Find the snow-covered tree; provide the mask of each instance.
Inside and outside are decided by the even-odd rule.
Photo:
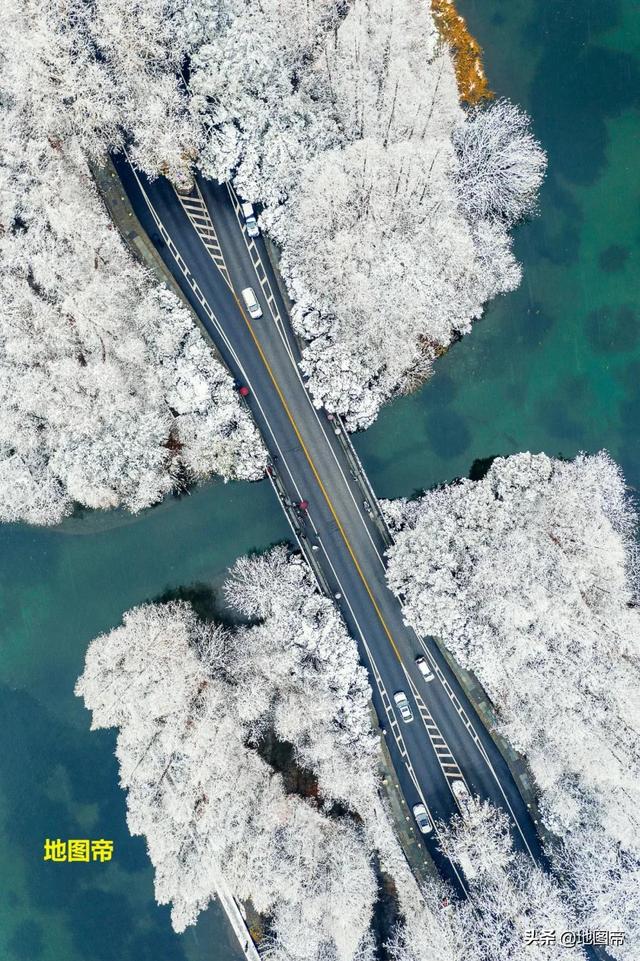
[[[527,937],[528,932],[555,931],[559,937],[562,931],[577,931],[576,919],[558,883],[530,859],[513,851],[506,814],[486,803],[477,805],[472,817],[464,819],[457,815],[447,824],[438,824],[438,831],[441,850],[464,872],[468,889],[468,900],[444,902],[442,886],[431,882],[421,891],[429,911],[410,912],[400,925],[389,947],[392,961],[435,961],[443,957],[461,961],[519,961],[524,957],[537,961],[585,958],[581,948],[569,949],[558,942],[550,944],[538,943]]]
[[[35,136],[16,106],[4,102],[0,115],[4,151],[0,167],[0,287],[4,307],[0,319],[0,398],[4,414],[0,428],[0,519],[49,524],[58,522],[77,503],[98,509],[123,505],[134,512],[157,501],[175,485],[216,474],[254,479],[262,475],[265,454],[255,427],[237,399],[230,376],[207,348],[188,311],[129,257],[100,202],[83,155],[75,141],[62,143]]]
[[[93,728],[119,726],[117,749],[122,787],[127,790],[128,824],[132,833],[145,835],[156,874],[156,896],[160,903],[171,902],[174,928],[184,930],[215,895],[218,879],[223,876],[234,892],[272,920],[268,948],[273,959],[352,961],[366,942],[376,886],[362,829],[351,818],[330,818],[305,799],[286,794],[282,780],[247,742],[248,729],[238,711],[235,679],[226,674],[229,639],[221,628],[201,623],[187,604],[174,604],[140,607],[125,615],[123,626],[95,640],[88,651],[85,671],[75,688],[93,713]]]
[[[309,568],[300,558],[289,558],[281,547],[259,558],[241,558],[233,568],[225,590],[233,607],[260,622],[237,631],[228,669],[238,683],[237,710],[256,741],[265,730],[272,730],[280,740],[294,745],[300,765],[312,769],[317,776],[323,798],[339,800],[357,810],[369,804],[376,791],[375,780],[378,746],[372,732],[369,705],[370,692],[366,670],[359,663],[357,648],[335,606],[316,590]],[[278,638],[278,656],[274,659],[274,638]]]
[[[315,400],[345,416],[350,427],[369,425],[387,398],[414,388],[429,374],[432,360],[481,315],[484,303],[499,293],[513,289],[521,279],[504,223],[488,216],[468,219],[460,195],[459,162],[453,136],[469,122],[460,108],[451,58],[439,43],[428,5],[417,0],[384,0],[373,7],[365,0],[355,0],[316,58],[314,66],[337,119],[341,140],[335,146],[316,148],[296,177],[290,179],[286,201],[263,212],[263,223],[283,249],[281,267],[295,306],[292,320],[308,343],[302,362]],[[246,180],[245,191],[269,202],[258,181]]]
[[[593,818],[567,835],[556,854],[556,865],[570,885],[570,894],[584,927],[588,925],[591,930],[621,932],[625,935],[623,944],[609,947],[608,952],[623,961],[635,961],[640,933],[640,853],[636,845],[631,848],[614,843],[603,829],[596,810]]]
[[[232,175],[241,192],[272,206],[282,203],[312,156],[343,141],[332,111],[326,75],[312,70],[325,36],[332,35],[346,9],[338,0],[267,0],[258,4],[247,4],[242,0],[223,0],[203,31],[201,43],[191,59],[190,86],[193,104],[203,111],[209,131],[197,162],[204,174],[226,181]],[[189,5],[197,9],[197,18],[201,16],[199,4]],[[182,15],[193,20],[194,11]]]
[[[448,824],[438,824],[440,850],[465,874],[469,898],[462,901],[449,898],[442,884],[431,880],[420,889],[424,909],[416,911],[416,903],[408,906],[389,946],[391,961],[438,961],[443,957],[455,961],[519,961],[524,957],[537,961],[584,958],[582,949],[569,950],[558,942],[553,944],[528,943],[528,933],[555,930],[560,937],[562,931],[577,931],[576,918],[559,884],[529,858],[514,851],[506,814],[486,803],[477,803],[472,815],[464,819],[455,815]]]
[[[393,961],[502,961],[520,956],[525,928],[574,925],[555,881],[513,851],[504,814],[480,802],[467,822],[456,819],[438,829],[444,852],[466,873],[471,889],[470,901],[454,900],[444,884],[433,879],[420,888],[398,844],[391,817],[378,794],[376,742],[371,730],[366,677],[358,663],[356,646],[329,600],[319,595],[303,562],[278,548],[264,556],[245,558],[235,564],[226,586],[227,598],[250,621],[230,629],[200,621],[187,604],[148,605],[126,613],[122,626],[92,642],[77,690],[93,713],[93,728],[119,726],[117,749],[122,785],[128,792],[128,822],[131,832],[145,835],[156,872],[157,900],[172,903],[174,925],[179,931],[192,922],[213,896],[221,878],[239,897],[247,899],[270,921],[263,946],[266,956],[281,961],[375,961],[376,945],[369,926],[377,890],[371,864],[376,859],[395,886],[401,922],[387,949]],[[260,747],[266,730],[293,746],[296,761],[317,777],[319,804],[285,792],[281,777],[264,761]],[[539,961],[557,957],[547,948],[531,955]],[[484,912],[486,924],[479,935],[479,912]]]
[[[316,401],[346,415],[350,427],[369,425],[387,398],[414,388],[428,376],[433,359],[480,316],[485,301],[518,285],[520,273],[512,254],[506,226],[531,207],[545,161],[521,111],[503,103],[466,116],[460,107],[451,54],[438,38],[429,4],[420,0],[352,0],[267,0],[257,5],[238,0],[141,0],[133,7],[122,0],[60,3],[56,0],[8,0],[2,12],[4,90],[17,106],[28,137],[68,146],[72,140],[91,158],[128,143],[131,157],[149,173],[183,180],[195,168],[222,180],[233,176],[240,193],[265,205],[262,224],[283,249],[282,271],[295,305],[294,324],[309,343],[302,363]]]
[[[440,637],[463,666],[475,671],[496,706],[503,734],[529,759],[541,794],[541,809],[548,827],[563,840],[559,861],[570,878],[583,927],[597,928],[609,911],[611,892],[615,890],[619,923],[640,914],[638,810],[640,806],[640,659],[639,655],[640,617],[637,609],[635,519],[620,471],[605,453],[566,462],[531,453],[496,459],[482,481],[461,481],[411,502],[397,502],[387,510],[397,540],[389,552],[389,583],[405,600],[407,613],[420,631]]]
[[[490,961],[518,961],[523,955],[536,961],[569,957],[574,959],[586,957],[580,947],[568,948],[557,941],[551,944],[537,943],[526,944],[526,932],[554,931],[559,939],[563,931],[577,931],[576,918],[556,881],[530,858],[513,850],[507,815],[485,802],[477,805],[471,816],[465,819],[457,815],[447,824],[439,825],[440,847],[465,873],[469,889],[469,900],[458,912],[474,941],[469,957]]]
[[[437,880],[431,879],[419,889],[419,896],[406,897],[404,884],[398,889],[402,910],[402,918],[386,947],[391,961],[477,961],[472,952],[475,938],[470,938],[469,909],[465,903],[452,899],[445,886]]]
[[[122,146],[128,138],[133,156],[149,173],[174,175],[194,158],[202,136],[202,122],[189,100],[180,71],[193,46],[179,5],[171,0],[143,0],[134,6],[121,0],[97,0],[91,4],[76,0],[5,0],[1,13],[3,61],[2,66],[4,92],[13,99],[30,135],[39,140],[49,138],[64,145],[73,139],[90,158],[99,159],[106,149]]]
[[[482,224],[473,232],[457,209],[457,199],[449,184],[447,169],[453,161],[448,149],[429,139],[411,151],[414,167],[407,163],[405,143],[383,149],[375,142],[361,142],[327,154],[310,164],[297,194],[274,217],[272,231],[283,247],[282,268],[295,302],[293,319],[301,334],[310,342],[304,352],[302,365],[315,400],[346,416],[349,426],[367,426],[390,395],[410,389],[428,374],[434,357],[460,333],[470,331],[472,318],[480,315],[485,300],[517,284],[520,278],[505,231]]]
[[[456,128],[452,137],[459,163],[456,175],[456,181],[460,204],[471,221],[498,219],[509,226],[533,212],[546,167],[546,156],[530,130],[530,118],[519,108],[506,100],[499,100],[487,106],[477,108],[467,115],[464,123]]]

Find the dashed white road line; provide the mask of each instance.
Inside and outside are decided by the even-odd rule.
[[[303,389],[305,398],[320,428],[323,438],[338,469],[348,493],[352,500],[361,523],[379,561],[383,569],[386,569],[384,561],[371,534],[362,511],[363,507],[359,504],[347,479],[326,432],[329,428],[321,419],[316,408],[312,402],[287,336],[285,324],[279,310],[259,251],[253,239],[248,236],[242,217],[240,202],[232,185],[227,182],[227,188],[242,235],[271,314],[275,326],[282,341],[295,373]],[[263,277],[258,272],[259,268]]]
[[[423,638],[414,632],[419,643],[426,656],[433,671],[444,688],[485,763],[499,789],[512,820],[520,836],[527,851],[533,860],[536,860],[530,847],[500,780],[486,751],[473,725],[459,699],[441,670],[435,658]]]
[[[357,628],[364,649],[371,665],[373,676],[383,704],[393,736],[408,773],[419,797],[426,810],[435,835],[440,842],[441,838],[438,828],[438,821],[433,817],[426,798],[416,776],[390,699],[374,657],[370,649],[363,631],[354,613],[346,593],[322,540],[317,537],[338,586],[345,599]],[[463,891],[468,895],[468,889],[463,876],[455,863],[445,854],[443,845],[440,845],[440,851],[447,860]]]
[[[125,151],[126,156],[139,188],[143,196],[153,218],[161,234],[180,270],[198,299],[210,320],[215,327],[229,352],[238,366],[247,385],[251,387],[252,393],[257,404],[260,409],[263,418],[267,426],[284,465],[295,489],[299,497],[301,497],[301,493],[298,485],[294,478],[291,470],[281,449],[274,431],[264,410],[258,396],[253,388],[253,386],[235,350],[231,344],[225,332],[192,275],[169,234],[156,211],[142,184],[134,167]],[[414,631],[419,643],[429,659],[437,675],[439,680],[445,688],[449,697],[453,702],[456,709],[464,722],[475,743],[498,785],[511,814],[513,820],[519,832],[528,851],[533,859],[533,854],[530,849],[523,832],[512,809],[499,780],[484,748],[481,743],[475,730],[458,699],[437,664],[433,656],[421,637]],[[404,664],[402,664],[403,669],[411,687],[422,717],[422,711],[418,702],[418,698],[421,701],[425,711],[427,710],[408,673]],[[354,622],[357,624],[359,633],[366,648],[370,661],[373,665],[374,661],[363,633],[357,621],[354,616]],[[353,495],[348,484],[346,484],[346,479],[341,467],[329,442],[325,434],[325,439],[329,445],[332,453],[341,472],[346,485],[353,499]],[[409,769],[410,761],[407,765],[412,780],[422,798],[422,793],[415,777],[412,766]],[[337,583],[339,582],[331,561],[319,537],[318,538],[319,542],[332,569]],[[353,617],[353,611],[347,595],[341,587],[341,589]],[[292,528],[298,544],[302,548],[297,532]],[[198,229],[190,216],[189,219],[198,234]],[[408,755],[404,746],[404,741],[402,740],[404,754],[408,759]],[[234,290],[229,279],[225,278],[232,291]],[[364,525],[364,520],[361,515],[356,502],[356,507]],[[309,402],[317,417],[317,413],[309,398]],[[460,776],[452,779],[464,779],[460,773]],[[317,536],[317,529],[313,523],[314,530]],[[453,758],[457,772],[459,769]],[[423,802],[428,810],[428,806],[423,798]],[[367,528],[367,530],[370,540],[371,536]],[[398,599],[402,607],[404,608],[400,599]],[[305,388],[305,396],[308,396]],[[394,713],[392,707],[390,712]],[[297,364],[294,365],[297,371]],[[377,552],[377,548],[373,545]],[[375,669],[377,672],[377,665]],[[393,717],[395,721],[395,715]]]

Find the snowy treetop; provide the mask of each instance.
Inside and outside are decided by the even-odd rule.
[[[417,501],[391,504],[387,513],[396,540],[389,552],[389,583],[405,597],[407,613],[420,631],[440,637],[463,666],[475,672],[497,708],[503,734],[528,758],[541,793],[542,812],[548,827],[563,840],[556,857],[575,885],[584,925],[627,930],[627,945],[617,957],[630,958],[628,942],[640,916],[640,824],[637,813],[640,808],[640,614],[638,608],[636,517],[620,470],[605,452],[592,456],[580,455],[571,463],[531,453],[495,459],[482,481],[464,480],[426,494]]]
[[[3,94],[0,122],[5,151],[0,166],[0,287],[4,309],[0,322],[0,400],[4,414],[0,428],[0,519],[55,524],[78,504],[94,508],[123,506],[135,512],[159,500],[175,486],[211,476],[259,478],[266,458],[258,433],[234,391],[231,378],[206,345],[185,306],[130,258],[100,202],[77,137],[64,140],[34,129],[25,98],[30,87],[12,92],[11,81],[16,58],[27,56],[20,46],[8,49],[6,34],[0,81]]]
[[[451,54],[439,41],[429,4],[421,0],[352,0],[267,0],[257,5],[238,0],[184,0],[142,0],[133,7],[122,0],[97,3],[6,0],[2,15],[4,45],[3,84],[29,140],[69,146],[72,141],[93,159],[127,142],[132,159],[152,176],[164,174],[178,181],[190,167],[222,180],[232,177],[242,195],[265,205],[261,223],[282,248],[282,272],[295,304],[294,325],[309,342],[303,363],[315,401],[345,415],[351,427],[370,425],[383,402],[422,383],[434,358],[481,315],[485,301],[518,285],[521,272],[513,257],[507,227],[534,209],[546,157],[530,132],[528,117],[505,101],[466,114],[460,107]]]
[[[377,745],[370,726],[367,675],[358,664],[355,646],[330,601],[316,593],[307,567],[278,548],[264,557],[241,560],[234,568],[226,590],[240,611],[261,620],[234,630],[201,621],[188,604],[177,602],[139,607],[125,614],[122,626],[92,641],[76,690],[92,713],[93,728],[118,726],[117,754],[122,788],[126,789],[130,832],[145,835],[156,874],[156,896],[160,903],[172,902],[173,926],[179,931],[193,922],[215,893],[220,872],[236,895],[273,919],[268,939],[272,958],[370,960],[368,927],[375,895],[375,881],[363,829],[354,816],[331,817],[314,802],[286,793],[282,779],[262,758],[255,747],[268,730],[294,746],[298,763],[314,772],[327,811],[335,799],[354,810],[360,800],[375,798]]]

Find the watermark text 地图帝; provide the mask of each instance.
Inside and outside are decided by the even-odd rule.
[[[112,859],[114,847],[113,841],[104,839],[70,839],[66,840],[45,838],[43,860],[55,862],[107,862]]]
[[[603,946],[622,946],[625,941],[625,932],[621,931],[597,930],[588,931],[584,930],[574,931],[557,931],[553,929],[527,929],[524,935],[524,945],[552,945],[556,944],[567,947],[573,947],[582,945]]]

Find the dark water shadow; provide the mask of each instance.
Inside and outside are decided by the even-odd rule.
[[[634,351],[640,339],[640,331],[636,314],[632,304],[621,305],[606,305],[590,313],[586,319],[585,326],[586,335],[593,350],[602,354]]]
[[[484,479],[493,463],[498,455],[491,455],[487,457],[475,459],[472,464],[468,476],[471,481],[478,481]]]
[[[240,624],[248,624],[252,623],[251,619],[243,616],[228,604],[222,590],[203,583],[198,583],[185,587],[171,589],[152,599],[152,603],[162,604],[177,601],[185,602],[190,604],[200,619],[206,622],[219,624],[232,628]]]
[[[32,919],[28,919],[19,923],[14,929],[6,944],[10,957],[20,961],[36,961],[43,956],[45,941],[45,927]]]
[[[629,53],[598,45],[598,36],[619,23],[622,8],[619,0],[610,0],[606,3],[589,0],[577,4],[561,0],[547,0],[534,6],[534,16],[525,30],[523,43],[541,49],[530,91],[532,112],[535,118],[536,132],[549,152],[551,177],[560,175],[570,182],[583,185],[593,183],[606,165],[606,152],[609,140],[606,124],[607,120],[640,103],[640,71],[638,60]]]
[[[34,914],[56,912],[66,919],[79,957],[100,961],[134,961],[133,939],[143,944],[150,918],[162,933],[163,957],[184,961],[185,955],[179,939],[157,914],[149,883],[149,914],[141,917],[139,905],[126,892],[110,890],[115,866],[131,874],[150,871],[144,839],[129,836],[125,815],[125,796],[118,786],[117,762],[114,756],[115,731],[84,732],[59,719],[27,692],[0,687],[0,787],[4,796],[5,817],[1,829],[21,853],[29,910]],[[56,863],[42,859],[44,837],[61,838],[106,837],[114,841],[114,863]],[[5,943],[13,958],[38,958],[41,935],[39,921],[18,924]],[[76,813],[88,804],[98,812],[89,831]],[[68,796],[60,793],[59,784],[68,787]]]

